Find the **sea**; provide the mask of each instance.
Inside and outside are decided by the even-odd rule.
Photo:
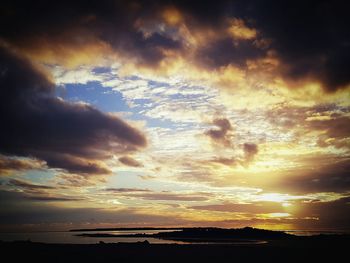
[[[77,231],[72,232],[68,231],[26,232],[10,232],[0,233],[0,241],[26,241],[48,243],[56,243],[79,244],[95,244],[100,242],[111,243],[120,243],[118,242],[127,243],[143,242],[146,240],[150,243],[170,244],[174,244],[183,243],[178,241],[162,240],[163,239],[144,237],[146,238],[138,237],[94,237],[78,236],[83,233],[94,234],[100,233],[107,234],[121,235],[130,234],[152,234],[162,232],[169,232],[169,230],[122,230],[120,231],[81,231],[83,232]]]
[[[87,233],[91,234],[98,233],[119,235],[132,234],[152,234],[162,232],[169,232],[169,230],[129,230],[107,231],[78,231],[74,232],[66,231],[57,231],[35,232],[4,232],[0,233],[0,241],[25,241],[61,244],[61,243],[72,244],[95,244],[100,242],[109,243],[130,243],[143,242],[146,240],[152,244],[188,244],[188,242],[167,240],[157,238],[141,237],[95,237],[77,236],[80,234]],[[323,234],[340,234],[344,232],[326,231],[316,231],[296,230],[284,231],[284,232],[295,235],[302,236],[309,236]],[[236,242],[235,244],[239,245],[244,244],[244,242]],[[253,244],[250,241],[249,244]]]

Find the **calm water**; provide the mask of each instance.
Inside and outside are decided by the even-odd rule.
[[[147,230],[137,231],[133,230],[129,231],[125,230],[126,231],[100,231],[78,232],[38,232],[16,233],[0,233],[0,240],[5,241],[10,241],[29,240],[33,242],[56,243],[83,244],[94,244],[102,241],[106,243],[131,242],[131,243],[138,242],[142,242],[146,240],[151,243],[156,244],[189,244],[186,242],[178,241],[164,240],[156,238],[145,238],[107,237],[80,237],[75,235],[86,233],[90,233],[88,234],[97,233],[114,234],[118,235],[125,234],[137,234],[141,233],[150,234],[162,232],[167,232],[170,230]],[[324,231],[320,232],[314,231],[307,231],[296,230],[292,231],[285,231],[288,233],[296,235],[302,235],[306,236],[322,234],[334,234],[340,232],[328,232]],[[255,242],[239,242],[231,243],[238,245],[247,244],[251,244]],[[256,244],[260,244],[262,242],[256,242]]]
[[[129,242],[133,243],[147,240],[151,243],[156,243],[171,244],[175,243],[178,244],[183,242],[164,240],[156,238],[143,238],[109,237],[83,237],[75,236],[83,233],[87,233],[91,234],[95,233],[114,234],[118,235],[125,234],[137,234],[141,233],[150,234],[162,232],[168,232],[165,230],[143,230],[141,231],[100,231],[78,232],[38,232],[16,233],[0,233],[0,240],[4,241],[8,241],[29,240],[33,242],[56,243],[84,244],[93,244],[97,243],[101,241],[108,243]]]
[[[132,230],[130,231],[127,230],[123,231],[108,231],[68,232],[64,231],[60,232],[37,232],[15,233],[0,233],[0,240],[5,241],[22,241],[29,240],[33,242],[54,243],[82,244],[95,244],[101,241],[108,243],[116,243],[121,242],[125,243],[129,242],[131,243],[147,241],[153,244],[220,244],[216,242],[189,242],[166,240],[155,238],[144,238],[136,237],[138,238],[120,237],[83,237],[75,236],[83,233],[87,233],[91,234],[96,233],[113,234],[117,235],[126,234],[137,234],[141,233],[150,234],[162,232],[169,232],[169,230],[148,230],[136,231]],[[256,244],[260,244],[267,243],[264,241],[251,241],[236,241],[231,243],[227,242],[225,244],[237,245]]]
[[[283,232],[298,236],[311,236],[323,234],[326,235],[343,234],[347,234],[347,232],[345,231],[319,231],[301,230],[288,230]]]

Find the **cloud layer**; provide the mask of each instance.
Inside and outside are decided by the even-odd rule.
[[[14,0],[0,3],[0,115],[2,123],[0,133],[0,191],[2,206],[0,223],[59,223],[76,222],[110,224],[151,225],[156,223],[225,226],[231,227],[248,225],[283,229],[324,228],[349,228],[349,197],[350,129],[349,18],[347,1],[259,1],[255,0],[183,1],[179,0],[163,1],[44,1],[25,2]]]
[[[113,52],[140,66],[165,67],[180,57],[193,61],[201,67],[216,69],[230,65],[238,66],[245,70],[249,68],[248,62],[273,56],[279,63],[279,68],[274,70],[289,82],[312,80],[321,83],[325,90],[331,92],[349,86],[349,34],[347,28],[349,21],[347,13],[347,3],[343,1],[311,1],[306,4],[302,1],[289,1],[282,3],[273,0],[262,3],[254,0],[244,1],[209,1],[188,3],[184,1],[150,1],[146,4],[140,1],[131,2],[125,1],[92,1],[86,3],[63,1],[56,3],[48,3],[44,0],[29,4],[21,1],[4,1],[2,9],[1,23],[3,27],[0,33],[2,41],[32,57],[53,61],[62,61],[66,58],[70,58],[72,64],[93,59],[88,50],[93,50],[97,53],[102,52]]]
[[[0,108],[0,114],[4,124],[1,130],[0,149],[2,154],[37,158],[45,161],[48,166],[54,168],[61,168],[73,173],[94,174],[107,174],[111,171],[99,161],[109,158],[114,154],[132,152],[146,146],[146,138],[140,131],[115,116],[103,113],[89,105],[68,103],[54,96],[54,85],[45,75],[34,68],[27,60],[19,58],[14,54],[2,48],[0,54],[1,60],[0,69],[1,73],[0,80],[2,102]]]

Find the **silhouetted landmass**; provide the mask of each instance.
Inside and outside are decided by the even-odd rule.
[[[77,236],[85,237],[106,238],[113,237],[136,238],[157,238],[167,240],[178,241],[190,244],[200,243],[217,244],[261,244],[264,242],[271,244],[293,244],[293,246],[301,246],[314,242],[328,242],[341,241],[346,243],[350,241],[350,235],[341,234],[343,235],[336,234],[330,235],[323,234],[312,236],[298,236],[279,231],[275,231],[245,227],[247,228],[235,229],[209,228],[184,228],[180,231],[162,232],[150,234],[145,233],[131,234],[120,234],[98,233],[88,233],[78,234]]]
[[[280,231],[275,231],[259,229],[248,227],[245,228],[237,229],[208,228],[197,228],[183,229],[182,231],[166,232],[161,232],[156,234],[156,237],[160,238],[176,240],[187,240],[191,239],[196,240],[209,240],[213,241],[218,240],[228,240],[233,239],[237,240],[244,239],[256,239],[261,240],[268,239],[266,240],[277,239],[284,239],[289,238],[294,236]]]
[[[3,259],[9,259],[8,262],[81,262],[85,263],[100,262],[108,263],[113,262],[177,262],[198,262],[202,263],[211,262],[292,262],[307,261],[314,262],[320,260],[332,262],[340,262],[347,258],[350,241],[350,235],[334,235],[300,236],[291,235],[284,232],[250,228],[238,229],[204,228],[184,228],[180,231],[161,232],[153,234],[130,234],[118,235],[106,233],[85,233],[81,236],[96,237],[96,244],[52,244],[36,243],[28,241],[14,242],[0,242],[0,252]],[[189,244],[151,244],[147,241],[132,243],[106,243],[97,239],[101,237],[149,237],[185,241]],[[241,240],[268,240],[264,243],[250,242],[234,242]],[[233,242],[225,243],[224,240]],[[147,228],[142,230],[151,230]]]
[[[68,231],[73,232],[81,232],[98,231],[141,231],[146,230],[144,231],[151,230],[180,230],[185,228],[160,228],[148,227],[144,227],[142,228],[99,228],[81,229],[72,229]]]
[[[116,243],[118,244],[100,242],[99,244],[49,244],[26,242],[0,242],[0,249],[1,257],[7,262],[80,262],[84,263],[101,262],[105,263],[114,262],[171,262],[197,262],[201,263],[212,262],[305,262],[315,262],[319,260],[331,262],[344,262],[348,256],[348,248],[350,239],[349,235],[322,235],[316,236],[293,239],[288,238],[284,240],[275,239],[267,243],[259,245],[254,244],[250,245],[236,245],[224,244],[216,245],[200,244],[189,245],[167,244],[149,244],[148,242],[126,243]]]
[[[191,242],[218,242],[246,240],[266,240],[281,239],[279,240],[295,237],[295,236],[279,231],[275,231],[251,228],[250,226],[245,228],[237,229],[209,228],[184,228],[180,231],[162,232],[150,234],[143,233],[133,234],[119,234],[97,233],[87,233],[79,234],[76,236],[87,237],[99,237],[103,238],[114,237],[141,237],[158,238],[162,239],[184,241]]]

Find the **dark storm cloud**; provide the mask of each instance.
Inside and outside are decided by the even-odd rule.
[[[24,159],[20,159],[12,158],[5,156],[1,156],[0,154],[0,175],[9,174],[14,171],[24,171],[34,169],[39,169],[43,168],[41,163],[36,161]]]
[[[277,51],[279,57],[285,65],[284,74],[292,79],[298,79],[308,77],[315,78],[321,81],[328,91],[333,91],[350,83],[350,54],[349,50],[350,44],[350,33],[348,29],[350,22],[348,13],[349,7],[348,1],[278,1],[273,0],[269,1],[246,1],[245,10],[246,16],[252,19],[265,37],[272,40],[271,48]]]
[[[216,128],[207,130],[205,133],[214,143],[220,144],[226,147],[230,147],[231,145],[231,139],[232,135],[231,132],[233,129],[229,120],[225,118],[219,118],[213,120],[212,124],[219,128]]]
[[[50,167],[54,167],[63,168],[68,171],[72,173],[91,174],[108,174],[112,172],[105,166],[99,163],[95,163],[93,159],[89,160],[90,156],[87,156],[87,159],[78,159],[73,156],[69,154],[64,155],[61,152],[57,153],[52,153],[46,152],[45,155],[38,154],[38,156],[42,156],[41,158],[46,161],[46,164]],[[102,156],[95,156],[96,159],[105,158]],[[83,152],[80,154],[84,154]]]
[[[226,38],[214,42],[198,50],[197,59],[202,65],[217,68],[222,66],[226,66],[230,64],[233,64],[244,68],[247,60],[252,59],[256,59],[264,56],[266,52],[256,47],[253,42],[249,42],[245,41],[235,45],[231,38]]]
[[[313,78],[321,82],[327,91],[334,91],[350,83],[350,33],[348,29],[350,18],[348,14],[349,6],[348,1],[341,0],[331,1],[308,1],[294,0],[287,1],[269,0],[265,1],[251,0],[236,1],[175,1],[175,5],[192,16],[198,24],[205,24],[217,29],[226,17],[235,17],[243,19],[253,27],[257,29],[262,38],[272,40],[269,49],[277,52],[277,56],[281,60],[283,65],[280,69],[283,75],[293,80],[308,78]],[[252,47],[250,42],[245,42],[246,47],[231,47],[221,40],[212,44],[207,55],[207,60],[214,65],[218,65],[243,63],[246,58],[257,58],[263,55],[261,49]]]
[[[2,5],[1,11],[2,14],[0,22],[3,26],[0,32],[0,36],[6,41],[17,47],[31,50],[36,50],[36,46],[39,44],[41,48],[47,47],[59,57],[61,51],[60,46],[63,46],[79,48],[93,41],[102,41],[112,47],[112,49],[119,51],[124,55],[130,55],[141,64],[154,65],[161,61],[164,56],[162,49],[176,50],[181,48],[181,43],[175,40],[157,32],[147,37],[135,26],[138,19],[144,17],[152,17],[157,11],[159,6],[155,1],[151,1],[146,6],[142,2],[118,1],[108,1],[62,1],[51,3],[44,1],[27,2],[19,1],[6,1]]]
[[[241,19],[250,27],[256,29],[259,33],[258,40],[268,39],[270,43],[269,50],[274,50],[282,63],[278,70],[285,76],[293,80],[312,78],[321,81],[327,91],[334,91],[350,83],[350,51],[350,34],[348,28],[350,21],[348,13],[349,4],[343,0],[329,1],[279,1],[275,0],[259,1],[255,0],[221,1],[107,1],[18,1],[2,1],[0,20],[0,38],[16,47],[31,49],[46,46],[51,52],[60,54],[55,45],[61,47],[67,45],[74,45],[77,49],[92,40],[105,42],[120,53],[131,57],[139,63],[153,66],[158,64],[166,56],[163,50],[182,51],[186,50],[184,43],[170,32],[177,32],[176,28],[154,30],[146,37],[137,25],[143,19],[157,21],[155,27],[159,26],[159,12],[170,6],[178,9],[184,18],[189,31],[205,27],[217,31],[223,28],[228,19],[234,18]],[[233,45],[233,41],[224,37],[220,37],[195,51],[197,59],[207,66],[218,66],[234,64],[244,67],[246,60],[262,57],[268,50],[263,50],[251,40]]]
[[[107,159],[112,153],[122,153],[136,150],[146,145],[146,140],[143,134],[117,117],[105,114],[88,105],[68,103],[61,100],[54,96],[54,85],[41,73],[33,68],[29,62],[1,48],[0,53],[0,92],[1,96],[0,113],[3,125],[0,134],[0,153],[4,155],[13,155],[31,157],[46,161],[47,165],[54,168],[61,168],[74,173],[91,174],[105,174],[111,171],[97,161]]]
[[[215,26],[225,17],[236,17],[244,19],[257,29],[263,38],[271,40],[270,49],[275,50],[283,65],[282,73],[287,77],[293,80],[312,78],[321,81],[327,91],[334,91],[350,83],[350,32],[348,28],[350,18],[348,14],[349,6],[348,1],[341,0],[331,1],[309,1],[293,0],[287,1],[269,0],[265,1],[251,0],[236,1],[211,1],[197,2],[179,1],[181,7],[201,21]],[[236,60],[234,48],[218,49],[214,51],[221,62],[229,63],[231,55],[233,64]],[[241,50],[248,53],[238,57],[238,61],[248,58],[261,55],[260,51],[249,48]]]

